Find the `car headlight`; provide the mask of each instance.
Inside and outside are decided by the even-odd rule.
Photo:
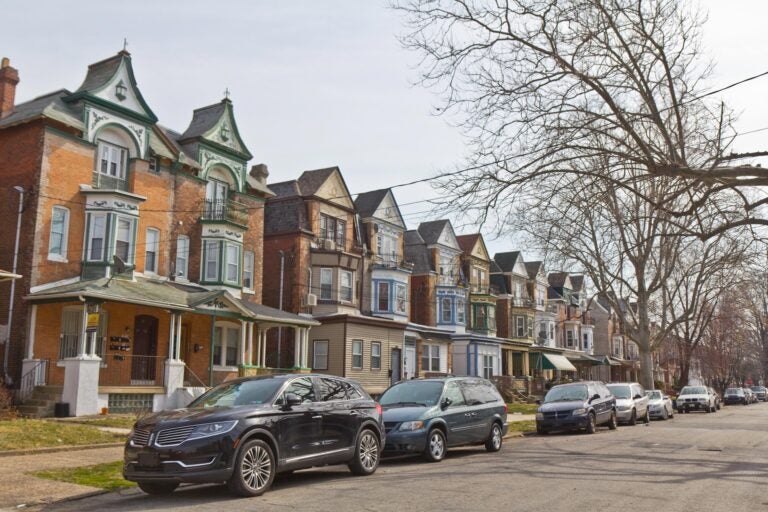
[[[399,431],[412,431],[419,430],[424,428],[424,421],[408,421],[400,424]]]
[[[585,415],[587,413],[587,409],[583,408],[577,408],[579,409],[575,409],[572,411],[572,415],[577,416]]]
[[[540,412],[537,412],[535,416],[535,419],[538,420],[543,420],[544,418],[544,414]]]
[[[232,430],[238,422],[236,419],[232,421],[219,422],[196,425],[194,429],[186,440],[191,440],[205,438],[224,434]]]

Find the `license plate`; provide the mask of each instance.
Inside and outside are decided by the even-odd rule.
[[[159,454],[152,452],[147,453],[140,453],[138,457],[138,461],[140,466],[145,467],[156,467],[160,465]]]

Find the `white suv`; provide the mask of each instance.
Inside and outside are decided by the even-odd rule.
[[[649,399],[644,389],[639,383],[634,382],[632,383],[612,383],[607,386],[616,399],[616,403],[617,417],[619,422],[635,425],[639,419],[647,424],[650,422]]]
[[[676,407],[679,412],[687,413],[693,410],[700,410],[709,413],[713,413],[717,411],[714,397],[705,386],[686,386],[681,389],[676,401]]]

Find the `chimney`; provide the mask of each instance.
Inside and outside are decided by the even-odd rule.
[[[259,182],[263,185],[266,185],[266,181],[269,174],[267,164],[261,163],[252,166],[249,174]]]
[[[18,70],[10,66],[10,62],[8,58],[4,57],[0,64],[0,118],[5,117],[13,112],[16,86],[19,83]]]

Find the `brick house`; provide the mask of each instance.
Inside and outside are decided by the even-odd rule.
[[[24,396],[34,386],[44,384],[61,386],[62,397],[74,415],[93,414],[105,407],[115,410],[142,408],[159,409],[184,404],[199,389],[243,372],[249,365],[265,366],[266,330],[282,325],[296,331],[304,349],[294,366],[306,366],[307,331],[316,322],[262,306],[263,213],[265,200],[270,196],[263,165],[246,170],[252,156],[239,135],[230,99],[194,111],[189,127],[181,133],[161,126],[136,85],[130,53],[123,52],[89,66],[84,82],[73,92],[62,89],[18,105],[14,103],[15,82],[7,80],[16,73],[5,61],[0,72],[0,184],[6,192],[19,185],[25,189],[19,285],[10,332],[8,373]],[[15,225],[0,224],[0,238],[13,239]],[[0,267],[9,266],[9,251],[2,251]]]
[[[593,355],[604,363],[597,369],[599,378],[607,382],[628,381],[637,380],[639,367],[639,353],[636,343],[628,339],[624,332],[619,316],[609,300],[603,295],[597,294],[590,303],[590,314],[593,321],[594,336]],[[621,305],[625,304],[622,300]]]
[[[267,200],[265,214],[265,303],[295,313],[310,315],[321,324],[313,329],[310,344],[310,365],[314,371],[355,378],[371,393],[381,393],[393,380],[399,380],[404,329],[407,324],[408,290],[403,294],[402,285],[408,283],[409,271],[402,263],[402,236],[404,224],[390,190],[360,195],[358,202],[363,211],[360,217],[339,168],[333,167],[304,172],[298,179],[269,185],[275,196]],[[273,354],[290,355],[290,345],[276,349],[286,340],[274,338],[269,341]],[[283,361],[274,361],[279,367]]]

